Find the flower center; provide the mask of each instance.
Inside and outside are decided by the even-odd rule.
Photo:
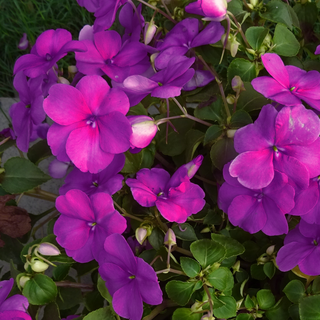
[[[92,128],[96,128],[97,125],[95,117],[89,117],[91,118],[87,119],[86,124],[91,126]]]
[[[29,104],[24,107],[29,108],[32,106]]]
[[[135,279],[135,275],[131,275],[133,276],[129,276],[129,279]]]
[[[316,247],[318,244],[319,243],[315,240],[313,240],[313,243]]]
[[[106,62],[107,65],[109,66],[113,64],[115,62],[111,59],[107,59]]]
[[[98,187],[98,182],[97,181],[93,181],[92,183],[94,187]]]
[[[88,222],[88,226],[91,227],[91,230],[94,231],[95,227],[97,224],[96,222]]]
[[[293,86],[293,87],[290,88],[291,93],[292,92],[297,88]]]
[[[47,61],[51,61],[52,60],[52,56],[48,53],[46,55],[46,59]]]
[[[256,197],[258,202],[261,202],[263,197],[264,197],[264,194],[262,193],[258,193],[254,194],[254,197]]]

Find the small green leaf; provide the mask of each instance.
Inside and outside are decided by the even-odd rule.
[[[250,27],[246,30],[245,35],[249,43],[254,50],[258,50],[261,46],[263,42],[263,41],[268,33],[268,29],[263,27],[257,27],[253,26],[255,27]]]
[[[219,140],[212,146],[210,153],[210,156],[213,163],[218,169],[222,171],[224,165],[235,158],[238,154],[235,150],[234,147],[234,140],[232,139],[227,138],[223,138]]]
[[[253,122],[250,116],[246,111],[242,110],[237,110],[232,116],[230,122],[230,127],[233,128],[239,128],[247,125]]]
[[[22,294],[26,297],[31,304],[36,305],[43,305],[52,302],[56,298],[57,294],[57,288],[53,280],[47,276],[42,274],[36,274],[33,278],[26,282],[25,286],[24,286]]]
[[[104,304],[104,299],[101,295],[97,290],[90,292],[85,295],[85,305],[88,311],[93,311],[100,308],[103,308]]]
[[[245,303],[244,301],[245,306],[247,309],[251,309],[255,308],[255,301],[254,303],[253,299],[250,298],[249,294],[248,294],[245,299]]]
[[[320,292],[320,276],[318,276],[313,280],[312,285],[312,293],[315,294],[319,294]]]
[[[263,265],[252,264],[250,267],[250,271],[252,278],[259,280],[263,280],[266,279],[266,274],[265,274],[263,269]]]
[[[140,103],[134,106],[130,107],[129,112],[128,110],[127,116],[130,116],[135,115],[133,116],[140,115],[144,115],[148,116],[148,113],[146,109],[141,102]]]
[[[305,24],[305,25],[312,26],[316,23],[318,14],[317,4],[314,2],[307,2],[305,3],[296,3],[293,8],[294,11],[297,15],[299,20]]]
[[[237,320],[254,320],[254,319],[250,314],[242,313],[244,314],[239,314],[236,319]]]
[[[236,312],[237,308],[236,301],[233,297],[229,296],[220,296],[219,299],[221,301],[225,304],[224,305],[218,308],[215,308],[213,311],[214,316],[218,318],[222,318],[226,319],[237,316],[236,315]]]
[[[292,32],[290,31],[284,26],[278,23],[275,29],[274,36],[273,40],[274,44],[272,51],[280,55],[290,57],[294,56],[299,52],[300,46],[299,42],[298,41]]]
[[[225,246],[223,246],[217,242],[207,239],[203,239],[194,242],[190,245],[190,249],[195,258],[200,264],[204,268],[216,262],[220,261],[225,257],[226,251],[224,247]]]
[[[165,288],[169,298],[178,304],[178,305],[183,306],[187,304],[190,299],[192,294],[194,290],[195,283],[193,282],[184,282],[176,280],[173,280],[168,282]]]
[[[109,307],[104,307],[106,308],[101,308],[92,312],[91,312],[84,317],[83,320],[116,320],[115,316],[114,316],[111,308]]]
[[[59,320],[61,319],[59,309],[57,304],[53,302],[45,306],[44,310],[44,314],[42,320]]]
[[[216,234],[212,233],[211,236],[212,240],[213,240],[219,243],[224,246],[226,250],[226,254],[225,258],[227,258],[240,255],[240,254],[244,253],[245,249],[243,245],[236,240],[230,237],[225,236],[220,234]]]
[[[298,304],[294,304],[289,307],[288,311],[292,319],[293,320],[300,320],[299,310],[299,306]]]
[[[51,179],[51,177],[42,172],[35,164],[28,160],[23,158],[15,157],[9,159],[4,165],[5,172],[4,177],[2,181],[2,186],[7,192],[12,193],[20,193],[25,192],[34,188]]]
[[[153,229],[151,234],[148,238],[148,240],[153,248],[157,250],[159,250],[162,245],[163,247],[164,243],[164,235],[162,231],[158,228],[157,227]]]
[[[296,279],[291,281],[285,286],[285,287],[283,290],[289,300],[294,303],[298,303],[306,294],[305,293],[305,288],[304,284],[300,281]]]
[[[198,239],[195,232],[193,228],[190,224],[186,223],[178,224],[174,223],[176,224],[173,224],[172,229],[174,232],[177,238],[187,241],[193,241],[198,240]]]
[[[187,308],[179,308],[175,310],[172,316],[172,320],[200,320],[202,316],[202,314],[200,313],[192,313],[191,309]]]
[[[253,62],[240,58],[235,58],[230,64],[227,71],[228,82],[230,83],[232,79],[236,76],[240,76],[241,80],[245,82],[251,82],[256,76],[256,64]]]
[[[320,318],[320,295],[315,295],[313,296],[309,296],[304,298],[300,300],[299,307],[299,311],[301,319],[302,320],[319,320]]]
[[[277,320],[281,319],[282,320],[286,320],[290,318],[290,316],[288,310],[288,309],[291,304],[291,302],[285,297],[283,297],[271,308],[266,311],[265,314],[268,320]]]
[[[60,265],[59,265],[53,269],[53,277],[55,281],[61,281],[65,279],[68,274],[70,270],[70,265],[62,264]]]
[[[225,114],[224,109],[223,102],[221,98],[219,98],[209,106],[201,107],[199,106],[195,109],[194,113],[195,117],[196,117],[203,120],[208,120],[217,121],[221,124],[225,118]]]
[[[77,288],[69,287],[62,287],[60,288],[59,289],[59,294],[57,299],[57,303],[59,307],[60,310],[66,310],[71,308],[81,303],[82,302],[82,298],[81,289]]]
[[[262,289],[257,292],[257,300],[259,305],[261,309],[265,310],[269,309],[275,305],[275,298],[271,291],[271,290],[266,289]]]
[[[112,297],[109,292],[107,288],[104,280],[99,276],[98,278],[97,287],[98,290],[103,298],[107,300],[111,305],[112,303]]]
[[[204,137],[204,133],[201,131],[192,129],[186,133],[186,148],[185,152],[186,156],[186,162],[190,162],[194,157],[194,154],[199,145],[203,142]]]
[[[207,130],[205,134],[204,141],[204,145],[217,139],[223,132],[223,128],[221,126],[217,125],[211,125]]]
[[[201,268],[198,262],[193,259],[186,257],[181,257],[180,260],[181,267],[183,271],[188,277],[193,278],[197,276],[200,273],[201,269]]]
[[[41,140],[35,144],[30,148],[29,149],[27,155],[29,160],[32,162],[37,165],[39,162],[48,157],[52,155],[50,147],[48,145],[46,140]]]
[[[265,274],[266,274],[269,279],[272,279],[275,273],[276,269],[273,262],[270,261],[268,262],[267,263],[263,265],[263,270]]]
[[[223,291],[227,291],[232,289],[234,285],[234,280],[233,276],[231,272],[228,268],[222,267],[219,268],[215,270],[207,276],[207,279],[212,286],[218,290]]]

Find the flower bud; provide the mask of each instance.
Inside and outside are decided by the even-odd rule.
[[[215,317],[208,315],[203,315],[205,316],[201,317],[201,320],[214,320],[215,318]]]
[[[23,37],[20,40],[18,45],[18,49],[22,50],[26,50],[28,47],[29,43],[27,39],[27,34],[25,33],[23,33]]]
[[[138,228],[137,227],[135,234],[137,241],[142,245],[147,238],[147,237],[151,235],[152,231],[152,227],[150,226],[143,226]]]
[[[240,261],[238,261],[240,260],[236,261],[236,263],[232,266],[233,272],[233,273],[241,271],[240,270]]]
[[[226,98],[228,104],[234,104],[236,98],[235,95],[231,94],[228,94],[228,96]]]
[[[246,88],[245,90],[244,84],[240,76],[235,76],[232,80],[231,82],[232,88],[236,93],[240,93],[242,91],[246,91]]]
[[[274,252],[275,246],[276,245],[271,245],[273,246],[268,247],[266,251],[267,254],[271,256]]]
[[[168,245],[168,246],[172,245],[170,246],[176,245],[176,238],[175,234],[171,228],[169,228],[165,236],[164,240],[164,244]]]
[[[60,255],[61,252],[60,251],[56,246],[50,243],[44,242],[45,243],[41,243],[37,250],[40,254],[47,256],[55,256]]]
[[[231,56],[234,57],[236,56],[238,49],[238,48],[240,44],[237,40],[236,36],[231,34],[229,34],[228,39],[226,45],[226,49],[230,50]],[[221,38],[222,43],[224,43],[226,37],[225,33]]]
[[[173,18],[175,19],[173,20],[180,21],[184,18],[185,10],[183,8],[179,7],[175,7],[174,10],[173,14],[174,16]]]
[[[201,312],[202,310],[203,302],[199,301],[196,301],[191,307],[191,309],[192,313]]]
[[[72,65],[71,65],[69,66],[68,67],[68,71],[70,74],[74,74],[78,72],[78,70],[76,66]]]
[[[19,284],[21,288],[25,288],[24,287],[26,283],[26,282],[30,280],[30,277],[28,276],[21,276],[19,280]]]
[[[145,25],[144,30],[144,41],[145,45],[148,45],[151,41],[153,39],[155,32],[156,34],[157,27],[154,23],[153,18],[152,18],[149,24],[148,21]]]
[[[32,270],[36,272],[43,272],[48,269],[49,265],[40,260],[36,258],[32,258],[30,263],[31,265]]]
[[[58,82],[64,84],[70,85],[70,83],[66,78],[62,77],[58,77]]]
[[[158,128],[153,119],[147,116],[128,116],[127,118],[132,126],[132,134],[130,138],[131,147],[142,148],[144,148],[149,145],[152,140],[157,132]]]
[[[258,5],[259,4],[259,0],[250,0],[250,4],[254,7]]]

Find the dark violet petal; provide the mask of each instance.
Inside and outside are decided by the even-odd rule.
[[[220,24],[222,23],[218,22],[212,21],[206,26],[204,30],[203,30],[195,37],[191,43],[191,47],[194,48],[200,46],[209,44],[213,44],[219,41],[224,33],[224,27]]]
[[[147,186],[141,182],[134,179],[128,179],[127,178],[126,183],[131,189],[131,190],[133,197],[141,206],[146,207],[151,207],[155,205],[155,201],[157,200],[157,195]]]
[[[158,168],[154,168],[150,169],[142,169],[137,173],[136,178],[137,180],[147,186],[153,193],[157,194],[166,190],[167,187],[166,187],[170,179],[170,174],[166,171],[164,169]]]
[[[189,215],[185,208],[173,202],[175,200],[158,198],[156,202],[156,206],[162,216],[167,220],[171,222],[184,223],[187,219]]]
[[[273,153],[271,149],[267,149],[259,151],[250,151],[242,153],[235,158],[232,162],[230,166],[229,172],[232,177],[237,177],[239,182],[244,186],[251,189],[260,189],[265,187],[270,184],[273,179],[274,175],[273,158]]]
[[[184,74],[170,82],[170,87],[176,86],[174,87],[180,87],[182,88],[187,82],[191,80],[194,75],[195,71],[195,70],[191,68],[192,69],[188,69]],[[164,85],[164,87],[168,86],[169,85]]]
[[[85,44],[81,41],[72,40],[65,44],[59,51],[57,56],[55,60],[56,61],[60,60],[65,54],[71,51],[74,52],[83,52],[87,51],[87,48]]]
[[[56,159],[54,159],[50,164],[48,170],[51,177],[59,179],[59,178],[63,178],[66,174],[70,166],[70,163],[68,162],[62,162]],[[61,194],[60,190],[59,193]]]
[[[167,67],[169,62],[173,57],[178,56],[183,56],[188,50],[188,48],[187,47],[179,46],[173,46],[175,47],[170,47],[165,49],[165,50],[160,52],[158,56],[156,57],[155,62],[155,67],[160,70],[161,70]]]
[[[155,88],[159,87],[158,83],[143,76],[137,75],[132,75],[134,76],[130,76],[124,80],[123,84],[126,89],[137,94],[143,94],[152,92]]]
[[[318,276],[320,273],[320,254],[319,247],[315,245],[313,251],[302,260],[299,261],[299,267],[302,272],[308,275],[313,276]]]
[[[0,282],[0,307],[5,300],[9,294],[12,288],[14,283],[14,279],[12,278],[8,280],[4,280]]]
[[[29,76],[32,75],[32,77],[36,77],[42,73],[43,75],[47,70],[42,71],[44,72],[38,72],[47,62],[45,59],[34,54],[27,54],[20,57],[19,57],[14,66],[14,70],[13,73],[16,74],[20,71],[28,69],[37,68],[34,72],[30,71]]]
[[[100,265],[99,272],[103,280],[106,281],[106,285],[111,296],[113,296],[116,291],[123,287],[127,285],[132,281],[129,277],[132,275],[126,270],[124,270],[119,266],[112,263],[104,263]]]
[[[127,42],[121,49],[121,50],[118,55],[114,58],[114,63],[118,66],[124,67],[131,66],[132,66],[138,63],[142,60],[147,56],[147,48],[144,44],[137,42]]]
[[[304,101],[310,106],[315,109],[319,111],[320,109],[320,98],[319,100],[315,100],[305,96],[298,94],[296,94],[297,97]]]
[[[267,53],[263,55],[262,54],[261,58],[264,65],[269,74],[280,84],[285,88],[290,89],[289,86],[290,85],[289,76],[287,70],[284,65],[282,60],[281,59],[277,54],[273,53]]]
[[[310,244],[310,239],[305,237],[300,233],[299,228],[299,223],[295,228],[289,231],[284,240],[284,245],[286,245],[291,242],[297,242],[301,244],[307,245]]]
[[[306,71],[299,68],[295,66],[289,65],[285,66],[289,75],[290,84],[288,88],[297,87],[297,84],[302,77],[307,73]]]
[[[197,1],[189,4],[185,7],[185,11],[189,13],[196,14],[204,16],[205,15],[203,11],[202,12],[201,3],[203,1],[199,0]]]
[[[179,57],[174,57],[169,63],[167,68],[162,71],[164,71],[163,84],[167,84],[172,82],[176,79],[183,75],[184,75],[194,62],[195,58],[180,57],[178,56]],[[152,81],[156,79],[157,73],[156,75],[152,77]],[[193,74],[192,75],[186,82],[190,80],[192,78]]]
[[[223,168],[223,177],[226,183],[227,183],[232,186],[239,187],[244,187],[238,182],[237,178],[232,177],[230,174],[229,170],[231,162],[228,162]]]
[[[95,33],[94,34],[94,42],[97,49],[104,60],[105,62],[109,59],[113,58],[117,55],[120,50],[121,46],[121,38],[119,34],[115,31],[113,30],[109,30],[111,31],[103,31]]]
[[[258,199],[247,195],[239,195],[234,199],[228,209],[228,216],[230,221],[233,225],[238,226],[246,231],[250,233],[255,233],[261,230],[265,225],[267,220],[267,216],[263,206],[262,202],[258,202]]]
[[[195,89],[199,87],[202,87],[206,85],[215,79],[211,72],[210,71],[200,70],[195,70],[195,72],[191,80],[190,80],[183,86],[183,90],[186,91],[190,91]]]
[[[69,134],[66,145],[66,151],[71,160],[82,172],[86,172],[97,173],[102,170],[106,168],[111,162],[114,156],[115,155],[105,152],[100,146],[100,137],[101,137],[98,126],[92,127],[90,124],[85,126],[74,130]]]
[[[64,194],[68,191],[72,189],[78,189],[84,192],[88,195],[95,193],[97,188],[93,185],[94,179],[94,175],[89,172],[83,172],[78,169],[79,168],[74,167],[74,169],[69,173],[65,179],[64,185],[59,189],[60,196]]]
[[[263,106],[258,118],[254,123],[241,128],[236,131],[234,139],[234,145],[235,149],[238,153],[242,153],[248,151],[257,151],[265,149],[270,147],[274,145],[275,139],[275,121],[278,113],[274,107],[271,104]]]
[[[299,226],[299,230],[302,235],[313,240],[318,239],[319,239],[320,235],[320,225],[316,224],[310,224],[306,222],[303,220],[301,220]]]
[[[153,268],[141,258],[137,258],[137,271],[136,280],[138,284],[139,292],[141,295],[143,301],[148,304],[152,305],[156,305],[160,304],[163,300],[163,294],[161,289],[159,285],[157,276]]]
[[[26,102],[27,104],[29,99],[30,93],[29,87],[28,85],[27,78],[23,72],[24,71],[19,71],[15,76],[13,81],[13,85],[16,90],[18,91],[20,100]]]
[[[99,7],[99,0],[77,0],[78,4],[83,7],[84,7],[90,12],[95,12]]]
[[[309,204],[307,202],[308,198],[303,201],[301,205],[301,209],[297,213],[301,212],[301,219],[308,223],[309,224],[320,224],[320,206],[319,197],[319,193],[318,191],[318,196],[315,205],[313,201],[314,206],[307,212]],[[308,196],[310,195],[306,192],[310,189],[306,189],[305,192]],[[306,203],[308,205],[305,207],[302,205]]]
[[[90,235],[83,247],[80,248],[76,250],[72,250],[66,249],[66,251],[67,255],[72,257],[75,261],[82,263],[85,263],[90,261],[94,259],[94,256],[92,252],[94,247],[96,246],[96,243],[94,241],[94,237],[92,232],[91,230]]]
[[[83,96],[80,91],[73,87],[69,85],[61,84],[56,84],[51,87],[49,91],[49,95],[44,101],[43,106],[45,111],[50,118],[57,123],[61,125],[70,125],[80,121],[82,121],[92,114]]]
[[[129,110],[130,106],[129,100],[127,96],[121,89],[117,88],[112,88],[112,89],[108,91],[100,105],[100,107],[96,110],[95,115],[105,115],[115,111],[118,112],[123,113],[121,114],[126,115]]]
[[[151,94],[152,97],[155,97],[163,99],[168,98],[179,96],[180,96],[182,87],[183,86],[179,87],[169,85],[165,85],[154,89]]]
[[[297,145],[308,145],[312,143],[319,137],[320,131],[320,122],[318,116],[311,110],[307,110],[303,105],[299,105],[294,107],[285,107],[280,110],[276,118],[275,124],[276,134],[276,138],[275,140],[276,146]]]

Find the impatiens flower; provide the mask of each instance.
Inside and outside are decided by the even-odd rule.
[[[291,270],[298,265],[301,271],[306,274],[312,276],[316,276],[320,274],[320,225],[314,224],[309,224],[302,220],[294,229],[289,232],[284,241],[284,246],[279,251],[277,255],[276,262],[280,270],[284,272]]]
[[[287,106],[292,106],[301,104],[301,100],[305,101],[308,105],[320,111],[320,73],[314,70],[307,72],[306,71],[291,65],[287,66],[284,65],[281,59],[277,54],[272,53],[269,53],[262,55],[262,61],[266,69],[273,78],[265,76],[256,78],[251,82],[254,89],[268,98]]]
[[[65,184],[58,190],[61,195],[72,189],[77,189],[81,190],[90,196],[95,193],[102,192],[109,193],[107,194],[112,195],[122,188],[123,175],[117,173],[122,170],[125,162],[125,158],[124,154],[119,154],[115,155],[111,163],[103,170],[98,173],[94,174],[87,172],[85,173],[76,168],[74,168],[72,172],[69,173],[65,180]]]
[[[63,178],[67,173],[68,170],[70,166],[72,166],[71,162],[63,162],[56,159],[54,159],[50,164],[48,168],[49,173],[51,177],[59,179],[59,178]]]
[[[295,191],[293,187],[288,184],[288,177],[280,172],[275,171],[274,178],[272,182],[267,187],[260,189],[249,189],[241,185],[236,178],[232,178],[229,173],[230,162],[224,166],[223,173],[225,182],[219,190],[218,202],[221,209],[228,214],[229,219],[232,224],[240,227],[246,231],[251,233],[255,233],[261,230],[266,234],[271,236],[283,234],[288,232],[288,226],[285,214],[291,211],[295,204],[294,199]]]
[[[14,68],[14,75],[23,69],[25,75],[32,78],[37,77],[42,74],[46,74],[51,68],[55,66],[57,61],[64,57],[69,51],[86,51],[86,48],[84,44],[78,41],[73,41],[71,34],[68,30],[60,29],[55,30],[48,30],[42,33],[37,39],[35,44],[32,49],[30,54],[22,55],[16,62]]]
[[[189,13],[196,14],[204,16],[203,20],[219,21],[224,20],[227,12],[227,2],[229,2],[232,0],[213,0],[215,1],[209,0],[199,0],[190,4],[185,7],[185,11]]]
[[[56,122],[50,128],[48,132],[48,143],[52,149],[52,153],[61,161],[67,161],[71,160],[81,171],[86,172],[97,173],[107,167],[113,159],[115,154],[119,154],[128,150],[130,146],[130,138],[132,131],[130,123],[125,116],[129,109],[129,102],[127,97],[124,92],[119,89],[111,89],[105,80],[98,76],[88,76],[82,78],[78,83],[75,88],[69,85],[57,84],[51,87],[49,95],[44,102],[44,110],[51,119]]]
[[[113,234],[106,239],[104,245],[104,252],[101,254],[99,262],[100,267],[99,272],[103,280],[106,280],[106,286],[110,294],[113,298],[112,305],[116,313],[122,317],[132,320],[141,320],[143,312],[143,302],[152,305],[157,305],[161,303],[163,299],[161,290],[158,281],[157,276],[153,268],[141,258],[135,257],[131,249],[125,239],[120,234]]]
[[[105,238],[114,233],[123,233],[127,227],[125,218],[120,215],[114,208],[112,199],[110,195],[106,193],[96,193],[88,197],[83,191],[74,189],[67,192],[66,195],[59,196],[56,201],[56,208],[61,214],[54,226],[54,233],[57,237],[56,240],[60,245],[66,249],[67,255],[71,256],[75,261],[83,263],[88,262],[94,259],[98,259],[100,253],[103,249]]]
[[[190,180],[197,170],[193,170],[201,164],[203,157],[199,156],[189,163],[179,168],[171,178],[169,173],[163,169],[158,168],[146,169],[141,169],[137,174],[135,179],[127,179],[126,183],[130,188],[134,198],[141,206],[146,207],[156,206],[163,217],[169,221],[181,223],[185,222],[190,215],[198,213],[202,209],[205,204],[205,200],[203,199],[205,195],[202,189],[197,185],[190,182]]]
[[[266,105],[262,109],[257,120],[252,124],[250,124],[237,130],[234,137],[234,143],[235,149],[239,154],[232,162],[229,170],[232,177],[237,177],[239,182],[244,186],[251,189],[260,189],[269,185],[273,179],[275,170],[286,174],[299,189],[306,189],[309,184],[309,178],[320,175],[320,140],[319,136],[320,130],[320,125],[319,118],[312,110],[308,110],[302,105],[291,107],[283,107],[279,112],[271,105]]]
[[[5,280],[0,282],[0,319],[11,320],[33,320],[26,312],[29,305],[28,299],[23,296],[18,294],[14,295],[7,299],[6,299],[10,292],[13,286],[14,282],[13,277],[9,280]]]
[[[27,39],[27,34],[25,33],[23,33],[23,37],[21,38],[19,42],[18,47],[21,50],[26,50],[28,48],[29,42]]]

